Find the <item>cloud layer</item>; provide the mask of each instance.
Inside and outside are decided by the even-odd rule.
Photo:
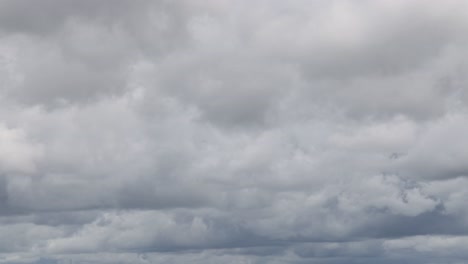
[[[341,264],[346,263],[465,263],[468,259],[468,190],[468,95],[467,84],[468,4],[462,1],[346,1],[182,0],[178,1],[116,0],[91,1],[59,0],[0,0],[0,263],[64,264],[69,263],[293,263]]]

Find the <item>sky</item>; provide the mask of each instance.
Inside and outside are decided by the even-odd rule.
[[[0,264],[219,264],[468,264],[468,32],[468,1],[449,0],[170,0],[0,0]]]

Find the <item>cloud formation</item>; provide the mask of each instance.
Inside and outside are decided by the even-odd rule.
[[[358,1],[338,0],[328,1],[128,0],[104,1],[49,0],[0,0],[0,264],[117,263],[322,263],[331,264],[354,263],[463,263],[467,262],[468,212],[466,208],[468,176],[468,124],[467,61],[468,5],[462,1]]]

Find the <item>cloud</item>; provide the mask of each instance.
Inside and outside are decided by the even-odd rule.
[[[122,0],[110,1],[4,0],[0,2],[0,254],[0,263],[116,263],[222,263],[466,263],[465,237],[468,233],[466,199],[468,128],[466,80],[466,4],[460,1],[322,1],[171,1]]]

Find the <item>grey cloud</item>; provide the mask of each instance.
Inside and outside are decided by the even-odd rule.
[[[6,57],[10,56],[8,67],[17,78],[10,87],[3,87],[4,93],[23,103],[44,105],[48,107],[57,107],[65,104],[84,103],[109,95],[119,94],[126,90],[127,78],[131,71],[132,65],[142,56],[155,57],[176,48],[186,38],[184,8],[177,8],[178,4],[155,1],[101,1],[97,3],[90,1],[45,1],[39,4],[29,1],[2,1],[2,25],[6,28],[1,38],[5,41]]]
[[[148,1],[141,1],[139,0],[132,2],[124,0],[112,1],[101,1],[97,3],[90,1],[80,1],[68,0],[64,1],[50,0],[41,1],[40,4],[33,1],[26,0],[14,1],[5,0],[0,3],[2,12],[0,16],[2,23],[2,27],[7,33],[11,32],[16,33],[30,33],[39,35],[46,34],[51,34],[60,29],[69,19],[84,18],[94,20],[102,20],[108,22],[114,22],[121,17],[128,17],[144,9]]]
[[[466,47],[466,4],[458,1],[326,1],[226,1],[222,0],[182,1],[23,1],[0,1],[0,258],[0,263],[310,263],[466,263],[467,219],[467,139]]]
[[[268,9],[272,24],[259,22],[257,30],[261,33],[256,41],[268,47],[273,47],[272,51],[276,54],[280,54],[287,58],[292,56],[296,62],[302,62],[305,74],[315,79],[325,78],[338,79],[371,75],[391,75],[409,71],[422,66],[439,55],[445,47],[466,41],[460,33],[466,30],[466,22],[463,18],[463,12],[456,12],[458,2],[450,1],[445,5],[440,5],[433,3],[419,4],[413,3],[372,2],[350,3],[343,1],[330,2],[319,7],[312,4],[306,5],[304,1],[295,1],[286,8],[277,6]],[[277,30],[283,30],[279,35]],[[308,17],[306,12],[313,15]]]
[[[458,139],[464,136],[466,132],[466,126],[464,113],[463,116],[455,115],[450,115],[443,120],[436,120],[427,132],[423,134],[419,142],[397,163],[401,164],[400,171],[428,180],[441,180],[459,177],[466,177],[468,174],[468,167],[460,160],[465,160],[467,154],[463,144],[458,144]]]
[[[264,65],[253,58],[240,54],[241,58],[233,58],[232,55],[220,54],[215,58],[208,60],[203,58],[207,55],[202,53],[194,57],[182,53],[183,57],[171,58],[157,83],[163,92],[175,97],[185,103],[191,104],[198,108],[203,116],[210,122],[224,126],[255,126],[269,124],[268,120],[271,109],[281,98],[283,89],[293,84],[294,78],[287,67],[280,65]],[[181,73],[185,78],[180,78]],[[199,65],[202,60],[203,64]]]

